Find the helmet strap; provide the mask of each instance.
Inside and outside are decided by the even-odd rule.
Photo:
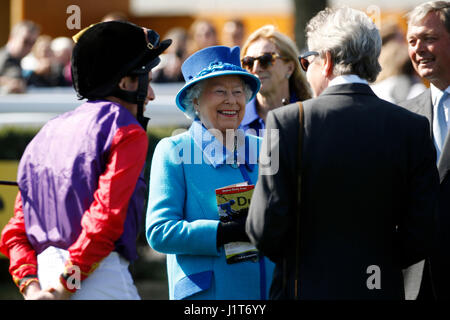
[[[144,105],[147,94],[149,80],[148,79],[148,73],[142,73],[138,75],[138,87],[137,91],[129,91],[121,89],[118,86],[112,93],[112,95],[130,103],[137,104],[137,117],[136,115],[137,120],[145,131],[147,128],[147,124],[150,119],[144,116]]]
[[[144,105],[146,97],[147,97],[149,81],[148,77],[148,73],[144,73],[139,75],[138,84],[138,88],[136,96],[137,100],[137,119],[145,131],[146,131],[148,122],[150,119],[146,117],[144,117]]]

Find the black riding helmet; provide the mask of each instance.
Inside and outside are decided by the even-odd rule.
[[[149,119],[143,116],[143,109],[148,87],[148,72],[160,62],[159,55],[172,43],[170,39],[161,41],[158,33],[150,29],[143,28],[129,22],[117,21],[110,21],[96,24],[78,33],[74,38],[76,44],[73,50],[71,63],[73,83],[80,99],[96,100],[110,96],[114,96],[131,103],[136,103],[138,107],[137,119],[145,130]],[[138,90],[133,92],[121,90],[118,86],[121,78],[126,76],[137,76],[139,81]]]

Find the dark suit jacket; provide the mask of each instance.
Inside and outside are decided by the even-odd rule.
[[[402,268],[424,259],[429,253],[435,226],[434,212],[439,181],[435,163],[435,150],[429,134],[429,124],[425,118],[376,97],[368,85],[360,84],[346,84],[327,88],[319,97],[304,102],[305,115],[302,176],[302,206],[298,213],[296,206],[298,122],[298,105],[294,104],[274,110],[267,116],[266,141],[271,129],[279,130],[279,144],[273,143],[267,149],[264,141],[262,153],[279,154],[279,169],[275,174],[263,175],[261,170],[251,203],[246,227],[250,238],[262,252],[277,264],[271,289],[271,299],[292,298],[295,268],[295,216],[299,213],[301,217],[300,238],[300,283],[299,290],[301,299],[403,299],[404,295]],[[283,286],[284,277],[287,285]]]
[[[430,271],[433,291],[437,299],[450,299],[450,135],[447,135],[442,152],[437,164],[440,181],[439,208],[438,222],[439,226],[438,241],[436,245],[431,259],[427,261],[426,267],[430,267],[430,270],[425,269],[425,277],[429,276],[428,271]],[[429,120],[430,128],[433,127],[433,109],[431,97],[431,90],[429,89],[415,98],[399,104],[411,111],[424,116]],[[430,136],[433,136],[432,129],[430,129]],[[428,281],[429,279],[424,278],[424,281]],[[427,294],[422,291],[420,294]]]

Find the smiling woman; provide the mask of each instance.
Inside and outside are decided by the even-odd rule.
[[[245,231],[245,215],[227,222],[220,222],[216,200],[216,189],[240,183],[256,184],[258,167],[254,160],[258,158],[260,138],[244,134],[242,130],[237,130],[244,116],[246,103],[257,94],[260,86],[258,78],[241,68],[238,47],[213,46],[199,51],[187,59],[181,68],[186,82],[176,97],[177,105],[186,115],[194,120],[189,131],[160,141],[155,150],[152,162],[149,197],[146,225],[146,234],[149,244],[156,250],[167,254],[170,299],[266,299],[272,278],[273,264],[263,256],[258,256],[257,261],[249,260],[228,264],[223,246],[232,242],[249,241]]]
[[[239,76],[228,75],[206,80],[206,83],[200,97],[193,102],[197,105],[196,112],[207,129],[211,128],[215,128],[224,133],[226,129],[237,129],[243,117],[245,110],[245,105],[246,101],[244,91],[244,85]]]
[[[194,120],[199,120],[206,129],[217,129],[211,131],[222,144],[226,145],[226,129],[237,130],[244,116],[246,103],[254,97],[259,89],[260,85],[258,78],[241,68],[239,57],[239,48],[235,47],[231,49],[224,46],[214,46],[199,51],[187,59],[182,68],[183,74],[188,81],[177,95],[177,105],[188,117]]]
[[[238,76],[232,75],[227,75],[205,80],[197,97],[193,98],[193,102],[196,115],[207,129],[217,129],[222,135],[225,139],[227,129],[234,130],[238,128],[245,114],[245,106],[248,98],[252,92],[242,79]],[[221,141],[225,146],[227,141]],[[222,140],[220,136],[215,137]]]

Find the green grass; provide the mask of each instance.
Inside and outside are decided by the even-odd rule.
[[[2,230],[4,226],[9,220],[13,215],[15,198],[18,192],[18,188],[14,186],[10,186],[0,185],[0,230]],[[16,181],[18,161],[16,160],[0,160],[0,180]]]

